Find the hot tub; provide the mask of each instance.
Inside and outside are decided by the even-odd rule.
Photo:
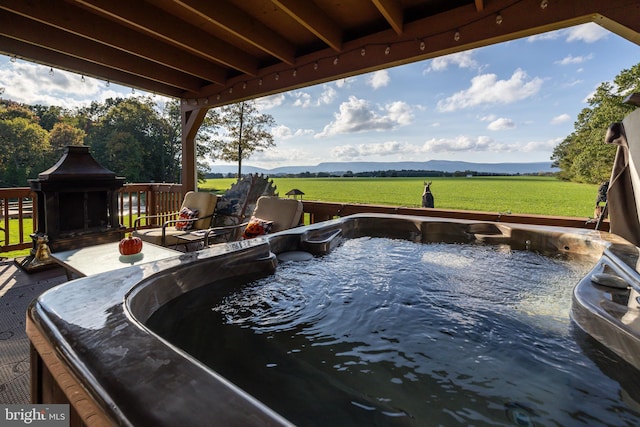
[[[461,247],[495,248],[503,254],[530,252],[552,264],[558,260],[593,267],[583,281],[599,280],[607,285],[621,271],[627,281],[636,281],[637,248],[615,235],[588,230],[466,221],[396,215],[362,214],[293,229],[256,239],[219,246],[165,260],[72,281],[43,294],[33,303],[28,312],[28,333],[34,347],[34,400],[43,402],[70,401],[86,425],[98,420],[123,425],[219,425],[290,425],[292,417],[265,405],[244,377],[243,387],[208,365],[205,357],[195,357],[157,324],[179,324],[183,316],[164,309],[187,297],[179,308],[185,314],[201,305],[203,294],[210,301],[222,300],[253,280],[268,280],[293,259],[325,258],[352,241],[382,238],[426,244],[451,244],[449,255]],[[518,399],[477,404],[498,418],[493,419],[475,407],[478,399],[475,393],[462,408],[450,408],[433,396],[423,406],[446,411],[453,421],[478,424],[535,425],[549,411]],[[392,400],[365,389],[354,398],[350,391],[339,404],[362,412],[363,419],[379,425],[419,425],[409,410],[399,409],[397,396]],[[463,298],[458,324],[468,323],[461,342],[467,344],[482,328],[490,335],[479,335],[477,345],[445,348],[441,359],[424,356],[443,369],[431,368],[440,376],[452,359],[459,359],[495,337],[493,329],[464,316],[464,307],[471,309],[478,300]],[[625,389],[626,403],[616,397],[606,398],[617,411],[605,411],[600,422],[634,426],[639,421],[632,407],[640,397]],[[511,343],[501,344],[486,352],[478,351],[468,363],[483,366],[508,354]],[[626,333],[622,349],[612,349],[621,357],[620,366],[635,363],[631,355],[639,353],[640,345]],[[441,325],[425,342],[440,345],[460,334],[456,327]],[[488,388],[463,372],[442,389],[453,394],[459,388],[458,379],[473,389]],[[206,335],[210,329],[188,326],[198,340],[215,342],[220,353],[225,352],[223,337]],[[580,387],[571,386],[566,393],[574,404],[582,399],[591,407],[599,405],[597,397],[584,398]],[[423,384],[425,380],[405,371],[404,377],[391,377],[391,383]],[[541,348],[539,355],[554,364],[554,355],[546,352],[547,341],[533,337],[531,345]],[[588,421],[593,414],[576,410],[569,420],[576,425]],[[526,329],[549,316],[526,313]],[[586,312],[574,304],[573,315],[584,329]],[[602,388],[619,394],[620,390],[615,378]],[[266,390],[277,398],[279,384],[266,382]],[[636,318],[630,315],[625,320],[631,331],[639,326]],[[315,421],[298,414],[295,423],[313,425]],[[629,298],[609,297],[613,305],[624,299],[624,306],[629,307]],[[581,358],[579,364],[589,365],[590,349]],[[502,305],[519,306],[509,296]],[[332,385],[336,380],[322,376],[322,381]],[[464,294],[464,282],[453,295]],[[445,263],[455,256],[447,255],[439,257]],[[528,274],[524,271],[513,271],[514,277]],[[592,374],[602,375],[594,364]],[[432,293],[426,299],[438,303]],[[306,384],[321,384],[312,378]],[[575,283],[567,283],[570,293]],[[537,303],[535,311],[546,305]],[[429,254],[429,262],[438,258]],[[578,381],[570,376],[566,382]],[[316,342],[308,346],[324,346]],[[491,315],[481,316],[493,321]]]

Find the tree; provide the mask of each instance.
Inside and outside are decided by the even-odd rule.
[[[61,122],[57,122],[52,128],[50,132],[50,142],[52,149],[56,150],[61,149],[69,145],[82,145],[86,134],[83,130],[77,128],[69,124]]]
[[[622,71],[614,80],[613,84],[606,82],[602,83],[588,101],[589,106],[581,111],[577,119],[574,132],[555,148],[551,158],[554,166],[561,169],[559,176],[563,179],[594,184],[606,181],[609,177],[615,155],[616,147],[604,143],[605,134],[609,125],[614,122],[620,121],[630,112],[636,108],[623,103],[624,98],[633,92],[640,92],[640,63],[628,69]]]
[[[165,143],[167,139],[167,126],[160,116],[155,103],[150,98],[140,97],[141,98],[113,99],[106,101],[106,108],[95,108],[90,111],[97,113],[98,118],[91,127],[88,139],[93,149],[94,156],[98,162],[117,173],[125,176],[129,182],[164,182],[173,180],[174,176],[169,176],[168,167],[175,159],[170,159]]]
[[[28,178],[35,178],[35,175],[43,170],[43,164],[49,149],[49,133],[39,125],[37,117],[26,108],[15,103],[8,102],[0,105],[0,179],[6,186],[24,186]]]
[[[259,114],[254,101],[244,101],[239,103],[229,105],[210,111],[211,120],[218,128],[218,132],[214,133],[214,137],[211,142],[211,151],[214,156],[222,160],[233,162],[238,162],[238,178],[241,177],[242,160],[247,159],[253,154],[274,146],[273,137],[267,127],[275,126],[275,119],[269,114]]]

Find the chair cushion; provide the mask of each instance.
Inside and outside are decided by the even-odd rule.
[[[197,218],[199,211],[196,209],[193,210],[187,207],[182,207],[179,213],[179,220],[185,220],[190,219]],[[195,221],[180,221],[175,224],[175,228],[178,230],[185,231],[192,229]]]
[[[297,226],[299,223],[303,209],[301,200],[280,198],[276,196],[263,196],[258,199],[253,216],[267,220],[273,221],[271,232],[276,232],[288,229]]]
[[[204,218],[193,222],[192,229],[206,229],[210,227],[213,215],[217,204],[218,196],[212,193],[204,191],[190,191],[185,194],[181,208],[185,207],[198,212],[198,218]]]
[[[158,245],[162,245],[162,228],[152,228],[150,229],[140,229],[132,232],[133,236],[141,238],[143,241]],[[184,244],[184,241],[179,241],[176,236],[188,234],[186,232],[170,226],[171,227],[166,227],[165,233],[165,246],[174,246],[180,244]]]
[[[266,234],[270,232],[273,225],[273,221],[266,220],[255,217],[251,217],[251,218],[244,230],[242,237],[245,239],[249,239],[257,237]]]

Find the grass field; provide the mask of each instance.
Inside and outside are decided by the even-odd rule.
[[[592,217],[597,194],[598,186],[560,181],[553,177],[541,176],[508,176],[510,177],[429,178],[436,208],[518,213],[576,217]],[[272,178],[281,197],[290,189],[297,188],[304,192],[304,199],[325,201],[392,205],[410,207],[420,207],[424,178]],[[202,189],[223,193],[236,179],[229,179],[210,179],[199,186]]]

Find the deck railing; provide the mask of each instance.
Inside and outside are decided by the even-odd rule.
[[[596,223],[585,218],[515,214],[509,213],[402,207],[383,205],[357,204],[311,201],[303,201],[305,225],[357,213],[385,213],[497,222],[542,225],[594,229]],[[118,216],[124,232],[131,231],[137,216],[161,215],[155,222],[143,222],[141,226],[155,226],[169,219],[176,219],[170,215],[178,211],[183,199],[183,193],[181,184],[165,184],[144,183],[140,184],[125,184],[118,192]],[[0,253],[32,248],[31,234],[37,229],[37,201],[33,192],[27,186],[18,188],[0,188]],[[609,221],[604,221],[599,228],[605,232],[609,229]]]

